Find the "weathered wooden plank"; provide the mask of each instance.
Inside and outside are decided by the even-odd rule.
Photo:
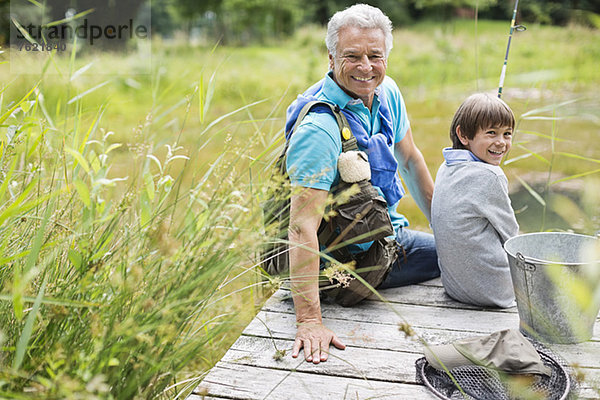
[[[322,310],[323,317],[333,319],[350,320],[377,323],[397,324],[405,321],[416,327],[442,328],[448,330],[464,330],[481,331],[483,327],[500,327],[511,328],[518,327],[518,315],[513,313],[456,309],[449,309],[417,305],[384,303],[369,301],[365,301],[348,309],[335,304],[327,304]],[[282,292],[276,292],[263,308],[264,310],[287,313],[294,313],[292,301],[282,297]]]
[[[387,302],[415,305],[433,306],[443,308],[484,311],[513,313],[518,313],[517,306],[505,309],[484,307],[461,303],[449,297],[442,286],[432,285],[410,285],[404,287],[384,289],[378,293],[384,297]],[[283,289],[278,295],[278,299],[285,299],[290,298],[290,294],[289,289]],[[376,302],[381,300],[377,295],[373,294],[367,300]],[[327,305],[332,303],[326,299],[322,302]],[[596,320],[600,323],[600,313]]]
[[[223,357],[222,361],[263,367],[267,368],[296,370],[306,372],[315,372],[321,374],[354,377],[362,377],[393,382],[415,382],[415,369],[414,364],[417,359],[423,357],[420,345],[417,353],[398,350],[388,350],[370,349],[348,346],[343,351],[334,348],[330,348],[330,359],[325,363],[315,365],[304,361],[301,357],[295,359],[291,357],[291,351],[293,344],[293,340],[281,340],[246,336],[242,336],[232,346],[228,353]],[[600,360],[596,357],[584,357],[590,365],[586,365],[578,360],[566,359],[569,363],[578,365],[578,370],[586,376],[586,381],[597,382],[600,378]],[[564,354],[559,355],[564,358]]]
[[[432,284],[422,285],[411,285],[403,287],[379,290],[379,294],[388,301],[394,303],[401,303],[421,305],[439,306],[446,308],[455,308],[481,310],[491,310],[503,312],[517,312],[516,306],[508,309],[489,308],[461,303],[452,299],[446,293],[440,281],[439,285],[433,283],[438,280],[432,280]],[[290,293],[288,288],[282,288],[281,298],[289,297]],[[372,294],[369,298],[370,301],[381,301],[378,295]]]
[[[600,399],[600,369],[594,368],[591,369],[587,368],[581,368],[576,371],[580,374],[583,381],[578,383],[579,388],[578,397],[580,399],[593,399],[597,400]]]
[[[428,282],[428,284],[411,285],[403,287],[384,289],[378,292],[387,301],[393,303],[399,303],[417,305],[434,306],[444,308],[486,311],[497,312],[518,313],[517,306],[505,309],[499,308],[485,307],[472,305],[459,302],[447,295],[439,278]],[[290,295],[289,289],[285,288],[279,295],[281,299],[288,298]],[[381,301],[378,295],[372,294],[367,301]],[[600,323],[600,313],[596,319]],[[331,304],[326,299],[324,304]],[[440,281],[439,285],[434,283]]]
[[[510,313],[493,310],[482,311],[478,310],[452,309],[419,305],[388,303],[365,301],[356,306],[349,308],[345,308],[336,304],[326,303],[322,310],[322,314],[325,318],[360,321],[365,322],[395,324],[406,321],[414,327],[421,327],[436,328],[448,330],[473,331],[479,332],[483,329],[487,329],[491,327],[493,331],[508,328],[519,328],[519,318],[517,313]],[[278,290],[266,303],[262,310],[286,313],[294,313],[293,304],[287,293]],[[600,340],[600,324],[596,322],[592,340]]]
[[[389,302],[419,305],[437,306],[439,307],[457,309],[474,310],[516,313],[518,308],[514,307],[505,309],[485,307],[467,304],[456,301],[449,296],[447,294],[442,286],[426,285],[411,285],[403,287],[384,289],[378,293]],[[374,301],[382,301],[374,294],[368,299]]]
[[[292,358],[288,353],[276,361],[273,357],[275,350],[291,349],[292,341],[272,340],[264,338],[241,337],[227,353],[221,361],[233,364],[264,368],[265,373],[272,373],[268,370],[288,371],[294,373],[312,373],[324,376],[346,377],[346,378],[403,383],[416,383],[414,362],[422,355],[401,352],[374,350],[349,347],[344,351],[333,349],[329,361],[316,365]],[[579,386],[584,398],[596,398],[593,388],[597,388],[600,381],[600,369],[579,368],[579,372],[585,374],[585,382]]]
[[[413,286],[432,286],[443,287],[442,281],[441,278],[436,278],[428,281],[423,282],[416,285]]]
[[[347,345],[384,350],[399,350],[413,352],[420,352],[420,341],[414,337],[408,337],[400,331],[398,325],[390,324],[374,324],[367,322],[324,318],[325,325],[334,331],[339,338]],[[294,339],[296,331],[295,318],[293,314],[280,313],[268,311],[261,311],[247,327],[243,334],[284,339]],[[432,344],[439,344],[451,341],[471,335],[488,333],[493,330],[477,332],[451,331],[414,327],[415,332],[426,342]]]
[[[568,363],[585,367],[600,369],[600,342],[596,341],[591,341],[587,342],[574,344],[549,344],[548,346],[550,350],[561,357],[568,362]]]
[[[579,399],[583,399],[596,400],[600,399],[600,390],[596,387],[594,388],[582,388],[579,393],[578,396]]]
[[[328,361],[317,365],[304,361],[302,355],[297,358],[291,358],[291,352],[293,344],[293,340],[273,340],[265,338],[242,336],[234,344],[221,360],[227,362],[273,369],[293,370],[301,372],[309,372],[326,375],[379,380],[390,382],[415,383],[415,361],[423,354],[347,346],[345,350],[331,349]],[[285,355],[276,358],[276,350],[285,350]]]
[[[211,371],[199,386],[206,390],[209,396],[232,399],[292,399],[297,400],[334,399],[354,399],[377,398],[400,399],[423,399],[434,398],[424,386],[399,383],[324,375],[295,371],[276,370],[219,362]]]
[[[368,323],[324,318],[325,325],[332,329],[347,346],[362,347],[369,349],[400,351],[416,353],[422,353],[422,345],[420,340],[414,337],[408,337],[398,329],[398,325]],[[293,340],[296,332],[294,315],[289,314],[261,311],[245,330],[244,334],[269,338]],[[570,363],[575,363],[583,367],[600,368],[600,342],[596,341],[570,345],[551,345],[551,349]],[[415,331],[420,338],[430,345],[446,343],[466,337],[490,333],[498,329],[494,326],[486,326],[482,332],[466,331],[448,331],[440,329],[415,327]]]

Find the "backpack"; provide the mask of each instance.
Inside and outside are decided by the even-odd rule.
[[[327,252],[340,263],[354,262],[360,279],[355,278],[347,282],[333,282],[326,291],[337,302],[345,306],[352,305],[370,295],[371,289],[360,280],[363,280],[375,289],[384,279],[398,255],[398,248],[395,239],[388,237],[394,234],[385,199],[377,191],[367,180],[352,184],[341,181],[329,192],[335,195],[348,190],[354,185],[359,186],[344,204],[333,204],[324,214],[334,216],[322,220],[318,232],[319,244],[327,247]],[[286,168],[286,155],[289,144],[288,139],[274,166],[268,188],[266,199],[262,204],[266,240],[261,253],[261,264],[264,271],[271,275],[279,275],[284,276],[289,274],[289,246],[288,235],[291,186]],[[346,118],[338,106],[324,101],[311,101],[304,106],[299,114],[291,134],[295,131],[305,116],[316,107],[321,107],[334,116],[339,126],[342,143],[342,152],[358,151],[357,143]],[[355,255],[348,251],[347,243],[364,243],[374,241],[367,251]]]

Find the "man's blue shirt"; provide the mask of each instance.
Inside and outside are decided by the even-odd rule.
[[[329,191],[339,180],[339,174],[337,170],[337,161],[342,149],[339,127],[335,119],[331,114],[311,112],[303,120],[290,139],[287,154],[287,170],[293,185]],[[342,109],[346,109],[356,115],[369,136],[379,132],[382,128],[379,116],[379,94],[381,90],[385,91],[385,98],[390,112],[394,133],[394,143],[400,142],[404,137],[410,125],[408,120],[404,101],[396,84],[391,78],[386,77],[383,82],[376,90],[371,111],[358,99],[354,99],[342,90],[333,80],[328,73],[322,88],[315,96],[319,99],[336,104]],[[397,203],[388,206],[388,210],[395,229],[401,226],[408,226],[408,221],[404,216],[396,212]]]

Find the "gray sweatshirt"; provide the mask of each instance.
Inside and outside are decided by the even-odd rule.
[[[432,204],[431,224],[435,238],[442,281],[448,295],[461,302],[485,306],[510,307],[516,305],[507,256],[503,248],[504,241],[517,234],[519,228],[509,199],[507,178],[500,167],[479,161],[469,150],[444,149],[445,162],[440,166],[436,178]]]

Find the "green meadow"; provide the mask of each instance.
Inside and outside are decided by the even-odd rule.
[[[2,49],[0,68],[0,250],[0,397],[19,399],[77,399],[183,398],[228,348],[279,282],[265,277],[257,266],[258,245],[263,239],[260,208],[270,167],[281,148],[285,109],[295,96],[327,72],[327,56],[321,27],[305,27],[288,40],[273,40],[265,46],[224,47],[211,43],[192,44],[154,39],[149,73],[141,73],[149,61],[130,55],[88,52],[56,54],[39,74],[25,56],[11,64],[10,49]],[[514,110],[518,122],[513,148],[504,163],[522,232],[569,230],[594,235],[600,228],[600,79],[600,31],[576,26],[562,28],[527,24],[527,30],[513,34],[503,98]],[[415,139],[434,177],[442,160],[441,149],[449,145],[448,130],[453,113],[465,97],[476,91],[496,92],[510,27],[505,22],[455,20],[445,23],[426,23],[397,28],[387,73],[397,81],[406,102]],[[428,223],[408,195],[399,205],[416,229],[428,230]]]

